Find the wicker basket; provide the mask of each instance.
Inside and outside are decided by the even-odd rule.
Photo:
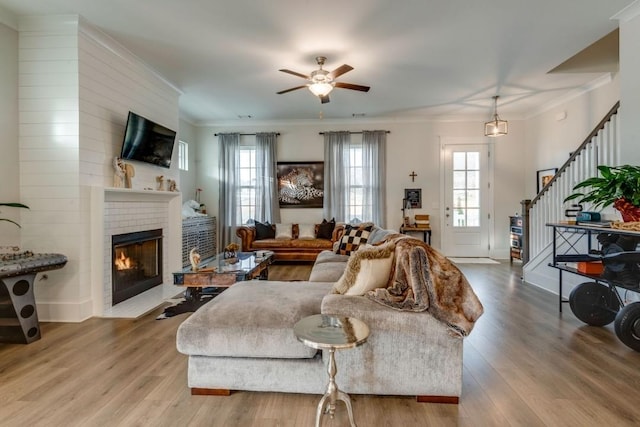
[[[624,222],[616,221],[618,222],[613,222],[611,225],[612,228],[617,229],[631,231],[640,231],[640,221]]]

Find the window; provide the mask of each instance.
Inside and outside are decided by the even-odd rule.
[[[183,141],[179,141],[178,144],[178,166],[180,170],[188,171],[188,143]]]
[[[365,206],[364,183],[363,150],[360,144],[353,144],[349,146],[349,187],[348,192],[349,196],[348,205],[349,215],[347,220],[360,219],[361,221],[372,219],[367,217],[372,208],[371,205]]]
[[[372,222],[385,226],[385,185],[386,165],[386,131],[362,131],[362,137],[354,137],[352,142],[352,133],[344,131],[325,133],[325,190],[324,213],[325,217],[334,217],[339,221],[350,222],[355,219],[365,222]]]
[[[256,146],[241,146],[239,152],[239,184],[237,187],[237,213],[236,224],[244,224],[250,219],[255,218],[256,208]]]

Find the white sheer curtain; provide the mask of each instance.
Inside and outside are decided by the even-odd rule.
[[[363,185],[365,190],[363,194],[364,216],[376,224],[382,227],[386,227],[386,212],[385,208],[386,194],[386,140],[387,132],[382,130],[374,131],[363,131],[362,140]]]
[[[277,162],[276,150],[277,133],[256,133],[256,202],[255,219],[259,221],[269,221],[272,223],[280,223],[280,213],[278,197],[278,190],[276,166]]]
[[[230,133],[226,134],[218,134],[219,152],[219,170],[220,174],[219,193],[219,204],[218,217],[220,232],[220,244],[222,248],[236,240],[235,235],[237,211],[237,188],[240,182],[239,173],[239,163],[240,137],[239,133]]]
[[[325,167],[324,198],[323,213],[325,218],[334,218],[338,221],[346,222],[350,221],[349,214],[349,178],[350,154],[349,152],[351,140],[350,132],[324,132]]]
[[[370,221],[382,227],[386,227],[386,214],[385,210],[386,190],[386,131],[363,131],[362,143],[352,143],[350,132],[325,132],[324,136],[325,150],[325,184],[324,217],[329,218],[335,217],[337,221],[343,221],[348,222],[352,220],[352,205],[357,205],[362,209],[358,219],[362,221]],[[355,156],[361,157],[356,160]]]

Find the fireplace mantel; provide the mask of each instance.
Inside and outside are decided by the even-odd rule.
[[[84,187],[89,189],[91,202],[92,256],[92,291],[93,315],[103,317],[137,317],[162,304],[164,300],[173,296],[177,293],[172,281],[171,272],[181,269],[182,229],[181,205],[183,200],[180,192],[118,188],[92,187]],[[139,224],[141,229],[157,227],[153,223],[165,224],[156,228],[163,228],[164,240],[164,277],[163,284],[147,292],[151,293],[142,304],[128,300],[111,307],[111,254],[109,248],[111,243],[107,230],[111,230],[114,215],[119,218],[119,229],[113,233],[136,231]],[[123,313],[120,306],[126,304],[135,307]],[[129,211],[131,216],[131,221],[122,221],[122,215],[128,215]],[[109,291],[104,292],[108,283]]]
[[[153,190],[141,190],[122,188],[105,188],[104,190],[106,202],[115,200],[120,201],[139,201],[143,198],[170,199],[181,196],[180,192],[161,191]]]

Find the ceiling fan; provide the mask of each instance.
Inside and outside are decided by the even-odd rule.
[[[279,71],[294,75],[306,79],[309,83],[277,92],[277,94],[282,94],[306,87],[315,95],[320,99],[321,103],[328,103],[330,100],[328,95],[332,91],[334,87],[354,90],[368,92],[371,87],[335,81],[336,78],[354,69],[346,64],[345,64],[330,72],[322,68],[326,60],[326,57],[320,56],[315,58],[320,69],[315,70],[309,75],[307,75],[286,69],[280,69]]]

